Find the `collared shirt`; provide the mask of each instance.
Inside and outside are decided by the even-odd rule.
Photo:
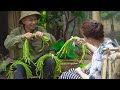
[[[20,59],[22,58],[23,50],[24,39],[22,39],[21,35],[25,33],[25,31],[23,27],[23,26],[19,27],[18,27],[11,31],[11,32],[7,37],[4,43],[4,44],[6,48],[6,49],[11,50],[13,49],[14,51],[15,56],[14,58],[15,60]],[[49,44],[49,46],[46,44],[45,43],[44,50],[40,52],[39,51],[42,47],[42,39],[40,38],[35,39],[37,38],[32,39],[34,40],[29,40],[29,49],[32,59],[33,60],[34,60],[41,56],[42,55],[46,54],[47,52],[48,54],[49,47],[56,41],[53,35],[46,32],[46,29],[45,31],[42,27],[38,26],[34,29],[33,33],[37,32],[38,31],[45,32],[47,33],[43,34],[50,39]]]
[[[115,44],[111,39],[107,38],[106,39],[99,47],[96,51],[94,51],[91,64],[90,69],[90,74],[89,72],[90,79],[94,79],[92,78],[97,79],[101,79],[101,74],[103,59],[103,48],[111,48],[117,46]]]

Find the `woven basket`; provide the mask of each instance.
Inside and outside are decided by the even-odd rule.
[[[61,60],[61,71],[63,72],[69,70],[71,68],[75,68],[80,66],[80,61],[67,60]]]

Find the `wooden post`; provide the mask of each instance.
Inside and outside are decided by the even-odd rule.
[[[102,70],[102,79],[106,79],[106,73],[107,69],[106,71],[107,67],[107,59],[108,55],[104,55],[103,63]]]
[[[100,22],[100,12],[98,11],[92,11],[92,16],[93,20],[95,20],[99,22]]]
[[[105,50],[104,53],[103,60],[102,73],[102,79],[106,79],[107,77],[106,78],[107,72],[107,68],[108,62],[108,58],[109,52],[110,54],[109,48]]]
[[[112,65],[111,60],[108,60],[108,67],[109,71],[108,76],[109,74],[109,80],[111,78],[112,72],[111,63]]]

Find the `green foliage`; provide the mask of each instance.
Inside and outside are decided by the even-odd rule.
[[[72,16],[77,17],[78,21],[77,19],[78,23],[78,25],[82,23],[80,22],[82,22],[86,19],[88,15],[87,10],[86,12],[84,11],[71,11]]]
[[[58,41],[51,46],[50,49],[51,50],[53,50],[57,52],[61,49],[64,44],[64,41],[60,40],[61,41]]]
[[[81,17],[79,18],[84,18],[85,14],[84,11],[71,11],[72,16]]]
[[[106,20],[109,19],[110,15],[111,14],[107,11],[101,11],[101,15],[100,13],[102,19]]]
[[[4,60],[3,61],[3,62],[1,66],[2,67],[2,71],[6,71],[7,67],[6,69],[6,64]]]
[[[100,13],[102,19],[104,20],[111,19],[109,18],[113,17],[117,20],[119,21],[120,19],[120,12],[118,11],[101,11],[101,15]]]
[[[117,15],[116,13],[115,18],[116,21],[120,21],[120,11],[117,11]]]
[[[46,29],[46,11],[42,11],[41,14],[41,16],[38,20],[38,25],[41,26]]]
[[[67,55],[67,58],[74,60],[78,59],[76,58],[77,56],[77,54],[75,54],[71,49]]]
[[[64,33],[63,28],[64,24],[63,21],[63,17],[64,11],[47,11],[47,31],[51,33],[57,38],[59,38],[56,36],[63,37],[64,35],[63,36]],[[75,22],[75,28],[78,26],[87,18],[88,14],[85,12],[87,11],[68,11],[69,13],[69,17],[73,17],[72,18],[76,17],[76,19],[72,21],[76,21]],[[70,29],[73,30],[74,29],[71,29],[73,27],[74,28],[74,26],[71,25],[69,26],[67,31],[68,31],[69,33]],[[58,34],[57,32],[59,32],[56,30],[60,30],[59,35],[55,35]],[[77,33],[75,35],[79,36],[77,34]],[[71,34],[72,32],[73,31],[70,32]],[[66,23],[68,23],[67,21]]]

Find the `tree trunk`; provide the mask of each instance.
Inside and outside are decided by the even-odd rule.
[[[114,19],[112,15],[111,17],[111,31],[113,34],[114,30]]]
[[[92,19],[97,21],[100,22],[100,12],[98,11],[92,11]]]

